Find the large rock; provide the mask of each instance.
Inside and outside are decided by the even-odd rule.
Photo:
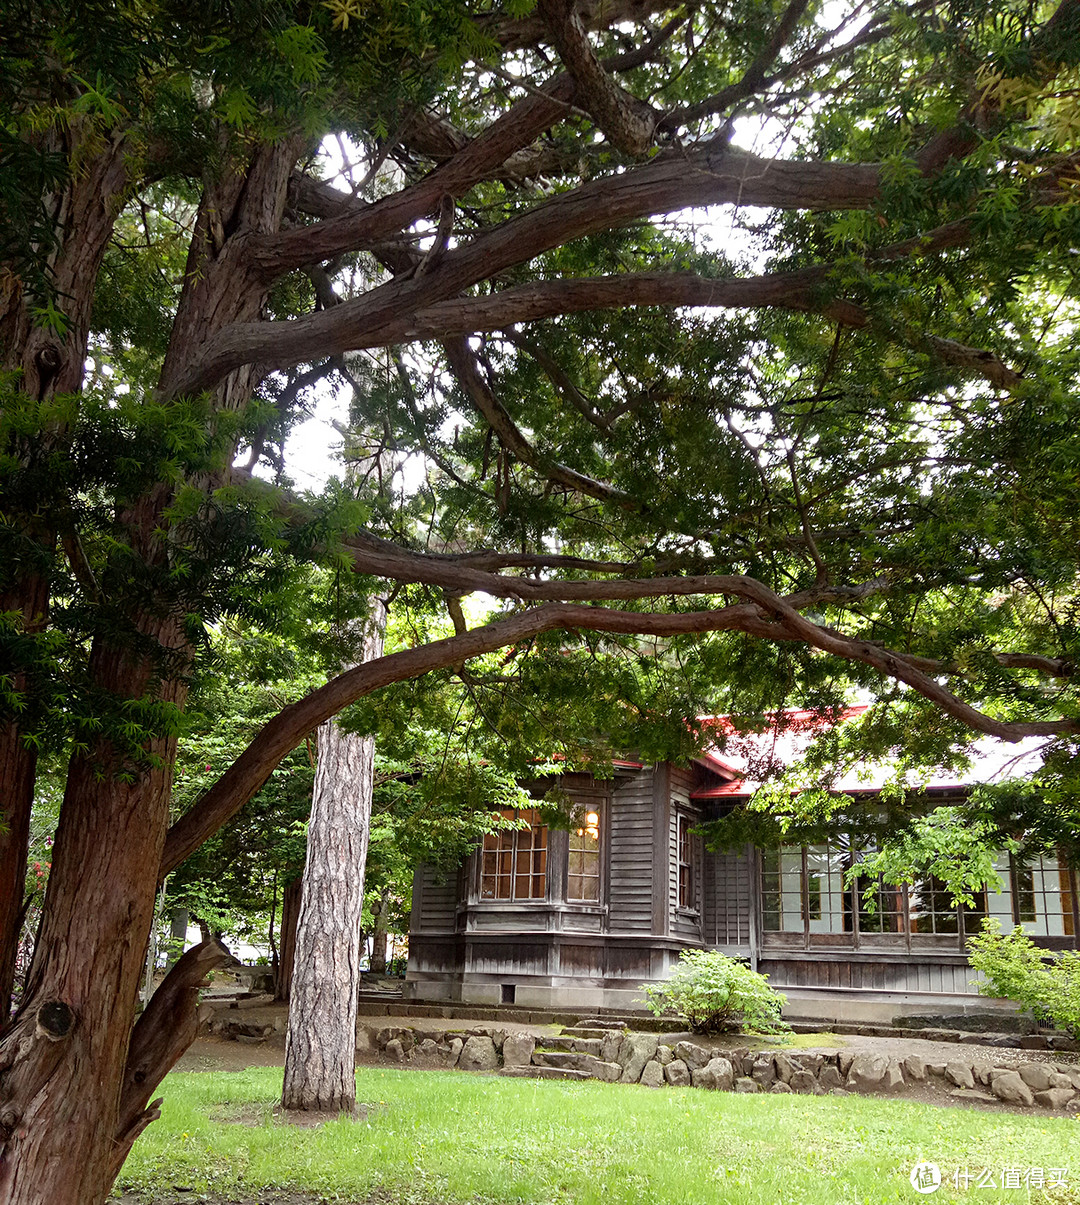
[[[826,1060],[826,1056],[820,1053],[810,1052],[799,1053],[797,1060],[803,1070],[807,1071],[816,1076],[819,1074]]]
[[[989,1085],[992,1077],[993,1064],[985,1060],[974,1060],[972,1064],[972,1073],[977,1083],[984,1085]]]
[[[909,1055],[904,1058],[902,1065],[905,1080],[912,1083],[925,1081],[928,1075],[925,1060],[917,1055]]]
[[[506,1037],[503,1046],[503,1060],[504,1066],[526,1066],[531,1063],[536,1044],[535,1038],[529,1034],[521,1033],[512,1033]]]
[[[432,1038],[424,1038],[413,1050],[410,1057],[423,1065],[433,1066],[437,1063],[441,1063],[439,1047]]]
[[[756,1081],[748,1077],[739,1077],[734,1082],[733,1088],[736,1093],[755,1093],[760,1091],[760,1086]]]
[[[1073,1099],[1075,1092],[1072,1088],[1052,1087],[1047,1090],[1035,1092],[1035,1100],[1040,1106],[1056,1109],[1063,1109]]]
[[[664,1071],[667,1081],[670,1085],[679,1087],[691,1085],[691,1074],[685,1062],[680,1059],[675,1059],[665,1066]]]
[[[1052,1087],[1050,1078],[1056,1069],[1051,1065],[1034,1062],[1024,1062],[1018,1069],[1019,1077],[1034,1091],[1044,1091]]]
[[[817,1094],[822,1090],[816,1077],[809,1070],[800,1070],[792,1073],[789,1083],[790,1088],[793,1092]],[[825,1069],[833,1072],[837,1082],[835,1086],[839,1086],[839,1076],[835,1068],[830,1067]]]
[[[768,1089],[776,1079],[775,1065],[773,1055],[763,1054],[754,1058],[750,1073],[750,1077],[761,1086],[763,1090]]]
[[[830,1090],[836,1088],[841,1088],[844,1082],[837,1067],[831,1064],[826,1064],[821,1070],[819,1074],[818,1081],[821,1087],[826,1090]]]
[[[496,1069],[499,1064],[498,1055],[492,1038],[487,1035],[472,1035],[466,1041],[459,1057],[457,1065],[461,1070],[480,1071],[488,1071]]]
[[[604,1035],[600,1040],[601,1044],[600,1057],[604,1062],[617,1062],[624,1034],[620,1029],[612,1029],[604,1031]]]
[[[1052,1072],[1050,1076],[1050,1088],[1075,1088],[1072,1078],[1068,1075],[1060,1072]]]
[[[797,1060],[783,1052],[779,1052],[774,1056],[773,1061],[775,1068],[776,1079],[784,1083],[790,1083],[793,1075],[797,1072],[806,1070],[801,1060]]]
[[[665,1082],[663,1066],[655,1059],[651,1059],[644,1065],[639,1082],[644,1086],[651,1088],[661,1088]]]
[[[639,1082],[645,1064],[653,1058],[658,1046],[658,1038],[656,1034],[630,1033],[624,1037],[620,1047],[618,1062],[623,1069],[619,1082],[634,1083]]]
[[[991,1090],[998,1099],[1008,1103],[1016,1103],[1026,1105],[1033,1105],[1034,1097],[1031,1089],[1024,1081],[1016,1071],[1008,1070],[994,1076],[991,1085]]]
[[[455,1067],[458,1063],[462,1051],[464,1047],[464,1041],[459,1037],[454,1037],[449,1042],[446,1048],[444,1055],[445,1062],[447,1067]]]
[[[967,1089],[974,1089],[975,1081],[971,1066],[960,1060],[950,1060],[946,1066],[945,1078],[957,1087]]]
[[[863,1092],[876,1092],[884,1090],[884,1083],[890,1061],[883,1055],[871,1052],[859,1052],[851,1062],[847,1079],[847,1088]]]
[[[769,1091],[774,1094],[791,1094],[793,1090],[790,1084],[781,1080],[778,1080]]]
[[[719,1057],[712,1058],[703,1068],[696,1069],[691,1071],[691,1081],[694,1087],[712,1090],[731,1090],[735,1079],[731,1062],[727,1058]]]
[[[674,1052],[676,1058],[682,1060],[691,1071],[702,1068],[709,1062],[712,1053],[698,1044],[687,1041],[680,1041],[675,1045]]]
[[[401,1040],[397,1038],[393,1038],[387,1041],[384,1051],[387,1057],[400,1062],[405,1060],[405,1052]]]
[[[675,1060],[675,1055],[672,1047],[661,1043],[658,1047],[656,1055],[656,1059],[662,1067],[665,1067]]]
[[[837,1063],[841,1076],[845,1078],[848,1076],[852,1064],[856,1056],[853,1051],[840,1051],[837,1055]]]

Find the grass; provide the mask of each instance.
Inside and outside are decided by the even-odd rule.
[[[356,1201],[380,1191],[398,1202],[553,1202],[580,1205],[689,1205],[728,1202],[744,1205],[868,1205],[921,1201],[1080,1203],[1080,1125],[1075,1120],[932,1106],[898,1100],[714,1093],[689,1089],[648,1089],[588,1082],[519,1081],[458,1073],[359,1069],[358,1098],[369,1106],[364,1121],[335,1120],[315,1129],[299,1129],[277,1122],[271,1111],[282,1087],[280,1068],[258,1068],[239,1073],[172,1074],[165,1083],[163,1117],[140,1137],[119,1181],[127,1191],[150,1191],[157,1185],[223,1193],[279,1187]],[[992,1169],[1000,1184],[1002,1168],[1069,1168],[1065,1189],[953,1189],[953,1169]],[[908,1183],[911,1166],[924,1158],[938,1163],[947,1181],[933,1196],[919,1196]],[[221,1120],[243,1114],[246,1125]]]

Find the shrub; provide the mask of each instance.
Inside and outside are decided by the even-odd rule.
[[[988,919],[983,922],[982,932],[968,940],[969,964],[987,978],[978,985],[980,994],[1003,997],[1024,1004],[1041,1023],[1055,1025],[1080,1041],[1080,951],[1064,951],[1046,962],[1045,955],[1018,926],[1009,933],[1002,933],[998,920]]]
[[[767,986],[767,975],[754,972],[742,963],[717,952],[683,950],[668,980],[662,983],[643,985],[646,1006],[656,1017],[672,1013],[685,1019],[690,1029],[698,1033],[716,1033],[741,1029],[754,1032],[773,1033],[790,1029],[780,1016],[786,997]]]

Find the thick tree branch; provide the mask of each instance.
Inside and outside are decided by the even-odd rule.
[[[233,956],[216,941],[212,940],[196,946],[184,953],[154,993],[133,1029],[121,1093],[113,1150],[114,1174],[118,1173],[135,1140],[145,1127],[159,1116],[158,1102],[148,1105],[154,1090],[195,1038],[200,1021],[198,998],[200,988],[206,985],[208,972],[231,961]]]
[[[901,656],[866,641],[851,638],[807,620],[793,604],[754,579],[736,576],[712,579],[721,584],[716,591],[745,601],[711,610],[669,614],[621,611],[570,603],[549,603],[449,638],[392,654],[347,671],[269,721],[237,760],[191,810],[170,828],[159,874],[167,874],[236,813],[265,782],[280,761],[309,732],[348,705],[384,686],[445,668],[545,632],[561,629],[662,637],[724,631],[742,631],[769,639],[797,640],[841,658],[866,664],[908,685],[972,730],[1013,742],[1028,736],[1058,736],[1080,730],[1080,722],[1070,720],[1007,723],[982,714]],[[581,583],[577,588],[600,585],[611,589],[613,583]],[[651,592],[658,582],[643,582],[640,587]]]
[[[561,59],[578,88],[578,103],[587,109],[613,146],[634,157],[640,157],[651,145],[658,115],[648,104],[633,96],[614,81],[606,71],[592,47],[585,27],[577,11],[575,0],[539,0],[538,13],[543,18]]]

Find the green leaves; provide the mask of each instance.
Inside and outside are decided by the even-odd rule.
[[[767,986],[767,975],[756,973],[742,963],[716,951],[683,950],[668,979],[662,983],[643,985],[646,1006],[657,1017],[673,1015],[685,1019],[694,1032],[706,1034],[739,1031],[768,1034],[786,1032],[789,1028],[779,1015],[787,997]]]

